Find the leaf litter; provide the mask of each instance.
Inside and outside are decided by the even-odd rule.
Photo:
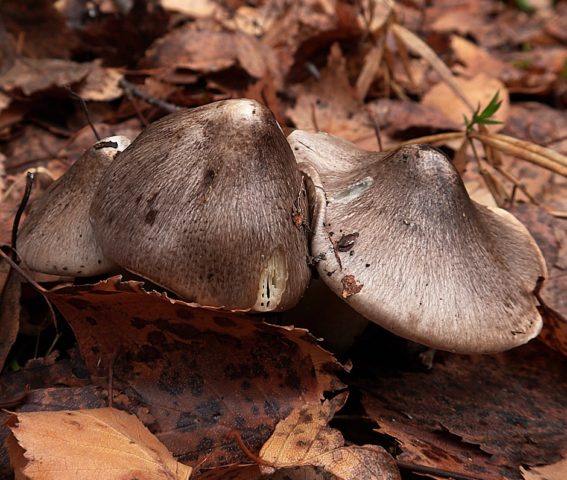
[[[4,23],[0,27],[0,160],[2,176],[1,241],[8,245],[13,216],[19,204],[26,168],[39,167],[45,178],[34,187],[33,200],[51,179],[60,176],[94,141],[78,101],[65,90],[69,86],[87,101],[90,117],[103,136],[124,132],[133,139],[143,126],[166,113],[168,106],[193,107],[219,99],[246,96],[268,104],[284,129],[323,130],[373,150],[420,136],[460,132],[458,142],[441,141],[446,152],[459,151],[459,169],[477,196],[489,199],[485,178],[533,234],[544,253],[551,276],[541,291],[546,321],[540,342],[497,356],[467,357],[438,353],[429,372],[407,370],[395,355],[374,363],[379,371],[370,377],[357,368],[349,375],[353,404],[363,407],[379,429],[371,444],[349,434],[346,441],[327,425],[343,400],[322,400],[343,388],[344,369],[302,329],[275,327],[247,315],[200,309],[143,289],[139,283],[108,278],[97,284],[56,287],[47,294],[62,314],[60,331],[42,327],[29,337],[27,317],[39,325],[50,324],[27,293],[8,313],[7,328],[22,326],[14,347],[7,337],[8,362],[0,378],[0,401],[20,416],[21,412],[68,410],[75,416],[109,405],[136,415],[178,460],[194,467],[193,478],[267,478],[266,463],[278,470],[268,478],[366,478],[358,475],[360,465],[384,468],[368,478],[398,478],[390,453],[406,478],[445,477],[561,480],[565,476],[564,359],[567,350],[565,177],[513,158],[513,145],[478,128],[478,123],[503,122],[488,128],[567,154],[562,110],[567,103],[566,52],[562,30],[565,7],[538,1],[529,13],[503,2],[416,2],[311,0],[294,5],[277,1],[257,3],[200,1],[196,2],[45,2],[6,1],[0,7]],[[475,125],[470,137],[492,141],[501,150],[498,158],[481,163],[490,173],[481,178],[476,160],[464,138],[463,114]],[[299,438],[297,426],[330,441],[318,454],[297,445],[281,447],[281,438]],[[39,429],[25,433],[29,456],[50,455]],[[43,381],[25,363],[30,356],[50,358],[40,369]],[[11,475],[5,447],[0,448],[0,474]],[[37,344],[32,355],[20,353],[27,337]],[[298,423],[295,419],[306,412],[319,421]],[[539,205],[535,205],[511,179],[515,177]],[[25,468],[20,454],[12,456],[14,468]],[[490,109],[496,91],[504,104]],[[493,165],[501,165],[510,176],[502,177]],[[470,118],[478,105],[481,122]],[[77,341],[81,356],[68,349]],[[9,429],[1,427],[0,438],[7,438]],[[33,274],[40,281],[60,280]],[[341,358],[358,357],[353,349]]]

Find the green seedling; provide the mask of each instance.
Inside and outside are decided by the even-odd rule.
[[[473,129],[474,125],[488,125],[499,124],[503,122],[493,119],[493,117],[499,109],[503,101],[499,99],[499,92],[498,90],[486,107],[481,111],[480,103],[478,106],[471,119],[464,115],[464,121],[467,133]]]

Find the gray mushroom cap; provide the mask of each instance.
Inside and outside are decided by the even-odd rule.
[[[307,214],[305,190],[291,148],[269,109],[252,100],[242,99],[217,102],[198,108],[176,112],[150,125],[112,165],[101,182],[91,208],[96,238],[105,254],[123,267],[196,303],[236,310],[272,311],[289,308],[299,301],[309,281],[310,273],[306,260],[308,252],[307,239],[301,220]]]
[[[18,235],[17,243],[19,256],[30,269],[45,273],[66,276],[90,276],[104,273],[115,267],[114,263],[105,257],[96,243],[89,218],[89,208],[99,181],[105,170],[112,162],[119,152],[123,151],[131,142],[128,138],[121,136],[112,136],[99,141],[86,151],[69,169],[66,173],[49,187],[44,194],[31,205],[29,214]]]
[[[523,225],[505,210],[481,206],[470,199],[460,177],[448,159],[437,150],[423,145],[406,146],[387,154],[364,151],[347,142],[328,135],[295,131],[288,138],[300,167],[306,177],[312,216],[312,255],[319,258],[318,272],[327,285],[365,317],[401,336],[434,348],[461,353],[488,353],[501,351],[523,344],[538,335],[542,326],[534,291],[539,278],[546,276],[545,262],[535,242]]]

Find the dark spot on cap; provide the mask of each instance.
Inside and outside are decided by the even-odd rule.
[[[337,250],[340,252],[346,252],[352,249],[356,241],[359,236],[359,232],[343,235],[337,242]]]
[[[158,210],[150,209],[147,213],[145,218],[145,222],[150,225],[153,225],[158,212],[156,211]]]
[[[97,143],[92,147],[96,150],[97,150],[105,148],[112,148],[116,149],[118,148],[118,144],[117,142],[109,141],[102,141]]]
[[[205,172],[203,179],[203,184],[204,182],[205,187],[207,187],[211,186],[215,178],[216,174],[216,172],[212,169],[207,169]]]
[[[95,326],[97,323],[96,319],[90,316],[86,316],[85,319],[90,325]]]

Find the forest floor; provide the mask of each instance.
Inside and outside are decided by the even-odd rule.
[[[418,0],[225,0],[130,0],[0,1],[0,242],[9,256],[15,219],[33,172],[30,205],[84,153],[100,137],[120,134],[133,139],[148,125],[171,112],[232,98],[250,98],[268,106],[286,135],[296,129],[327,132],[369,151],[386,151],[407,142],[432,143],[453,160],[471,197],[480,204],[507,209],[523,222],[537,242],[547,262],[548,278],[539,293],[544,326],[541,336],[526,345],[495,355],[457,355],[428,349],[370,325],[349,344],[337,322],[350,315],[342,303],[310,291],[297,309],[264,318],[200,309],[143,287],[133,276],[81,279],[27,272],[25,281],[0,261],[3,296],[0,313],[0,478],[62,479],[71,478],[393,479],[450,478],[465,480],[566,480],[567,472],[567,3],[548,0],[480,1]],[[328,333],[333,316],[340,330]],[[317,299],[328,307],[305,306]]]

